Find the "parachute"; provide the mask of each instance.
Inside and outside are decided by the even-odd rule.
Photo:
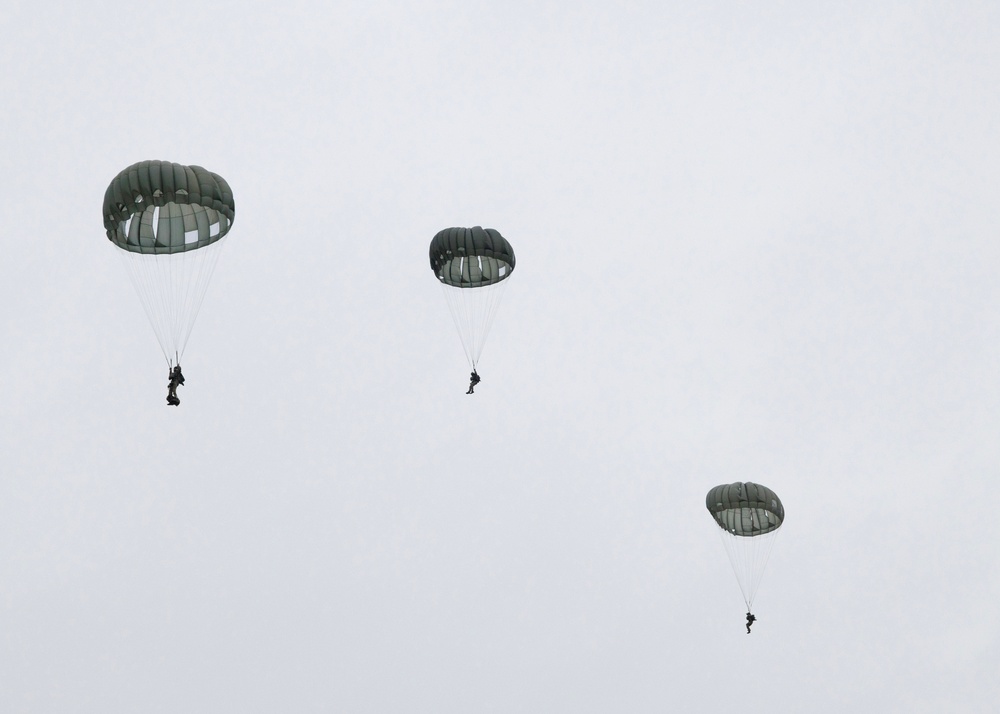
[[[706,495],[706,507],[719,527],[721,536],[749,612],[779,529],[784,519],[784,507],[777,495],[767,487],[750,482],[717,485]]]
[[[169,365],[179,364],[226,237],[234,220],[235,208],[232,191],[225,179],[199,166],[188,166],[162,161],[143,161],[124,169],[110,184],[104,197],[103,214],[107,237],[117,248]]]
[[[431,268],[441,284],[468,360],[473,370],[475,370],[507,283],[515,265],[515,256],[511,246],[498,231],[477,226],[472,228],[448,228],[437,233],[431,242],[429,251]]]

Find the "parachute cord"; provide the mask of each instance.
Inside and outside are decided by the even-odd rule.
[[[767,544],[762,544],[762,557],[759,561],[759,567],[755,567],[755,571],[757,575],[753,588],[755,594],[765,571],[775,543],[782,529],[779,528],[767,534],[768,540]]]
[[[748,612],[752,610],[757,590],[760,584],[776,539],[780,529],[756,536],[740,536],[721,527],[719,533],[735,576]]]
[[[203,251],[209,251],[197,265],[198,271],[196,279],[188,282],[188,290],[185,296],[185,313],[191,316],[186,322],[186,330],[182,330],[182,335],[179,341],[180,353],[182,355],[194,325],[196,318],[200,311],[205,295],[213,277],[225,242],[228,234],[213,244],[201,249]]]
[[[155,282],[149,270],[145,270],[141,260],[150,261],[155,260],[155,256],[147,255],[148,256],[138,255],[115,248],[115,252],[121,257],[122,263],[138,295],[143,309],[153,329],[161,348],[165,361],[170,364],[158,314],[154,309],[154,303],[158,292],[154,286]]]
[[[740,538],[723,529],[719,529],[718,533],[737,581],[742,596],[749,609],[750,598],[745,588],[740,566],[738,565],[737,548],[742,548],[734,540]]]
[[[159,343],[165,360],[172,368],[175,359],[179,363],[218,261],[224,237],[208,246],[178,254],[135,253],[114,247],[121,259]]]
[[[480,343],[478,347],[479,354],[485,345],[485,339],[491,330],[494,319],[498,311],[504,292],[510,277],[496,285],[497,289],[493,295],[488,296],[488,301],[486,317]]]
[[[463,349],[470,364],[474,367],[475,363],[474,358],[470,353],[469,348],[466,343],[464,327],[467,321],[462,318],[464,318],[460,296],[455,296],[449,291],[461,289],[448,286],[442,283],[442,289],[449,307],[449,312],[460,338]]]
[[[475,288],[459,288],[442,283],[442,288],[454,323],[470,366],[475,370],[506,288],[509,277],[497,283]]]

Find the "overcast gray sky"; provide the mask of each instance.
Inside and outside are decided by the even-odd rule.
[[[1000,93],[1000,6],[994,2],[433,2],[137,4],[8,0],[0,16],[0,237],[0,353],[7,384],[0,412],[0,707],[6,712],[694,712],[991,711],[1000,695],[1000,543],[995,526],[1000,493],[1000,317]],[[101,220],[105,187],[123,167],[147,158],[201,165],[226,177],[235,192],[237,217],[183,360],[187,380],[179,409],[165,406],[165,362]],[[470,398],[463,352],[426,254],[438,229],[479,224],[502,231],[519,259],[479,366],[484,381]],[[703,498],[714,484],[760,481],[781,495],[788,513],[756,602],[757,626],[746,636],[743,602]]]

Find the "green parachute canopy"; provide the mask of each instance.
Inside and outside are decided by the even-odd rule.
[[[199,166],[189,166],[163,161],[142,161],[126,168],[112,180],[105,193],[102,212],[107,236],[123,261],[169,365],[179,363],[218,259],[222,245],[233,224],[235,213],[233,193],[225,179]]]
[[[738,482],[716,486],[706,495],[706,507],[717,525],[748,610],[750,611],[778,531],[784,520],[784,508],[780,499],[774,491],[764,486],[750,482]]]
[[[743,483],[739,482],[717,486],[710,490],[706,498],[706,506],[722,529],[734,535],[744,537],[752,537],[765,534],[779,528],[784,518],[784,509],[778,496],[769,488],[749,482]]]
[[[233,194],[225,179],[199,166],[189,166],[161,161],[142,161],[127,168],[117,175],[106,191],[103,205],[104,223],[109,240],[125,251],[147,254],[172,254],[202,248],[220,240],[228,233],[234,219],[235,209]]]
[[[514,251],[509,242],[496,230],[476,226],[472,228],[453,227],[438,232],[430,243],[429,254],[431,268],[442,287],[469,363],[475,369],[509,278],[515,267]]]
[[[436,234],[430,245],[430,265],[436,276],[446,285],[461,288],[475,288],[496,284],[509,277],[515,266],[515,257],[511,244],[497,231],[476,226],[472,228],[447,228]]]

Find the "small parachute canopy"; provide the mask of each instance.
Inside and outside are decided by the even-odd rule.
[[[706,498],[706,506],[720,527],[731,534],[742,537],[752,537],[762,535],[779,528],[784,518],[784,508],[778,496],[769,488],[750,482],[729,484],[717,486],[710,490]]]
[[[706,496],[706,507],[721,530],[717,531],[725,548],[749,613],[750,612],[776,537],[784,520],[784,508],[776,493],[767,487],[749,482],[737,482],[717,486],[711,489]]]
[[[222,177],[199,166],[186,166],[170,162],[150,160],[133,164],[118,174],[107,189],[103,205],[104,223],[108,237],[116,246],[130,252],[146,254],[175,254],[208,246],[222,239],[228,232],[234,219],[235,208],[232,190]]]
[[[460,288],[476,288],[496,284],[509,277],[515,266],[514,250],[498,231],[476,226],[472,228],[456,227],[445,229],[437,233],[430,244],[430,266],[442,284]]]

